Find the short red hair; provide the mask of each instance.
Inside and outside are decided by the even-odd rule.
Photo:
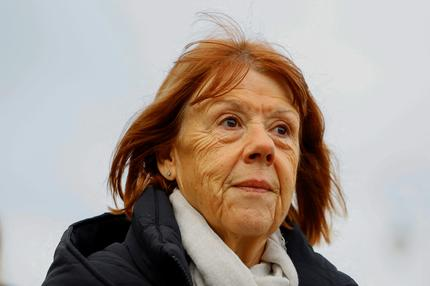
[[[209,98],[224,95],[239,84],[250,69],[269,75],[282,84],[288,85],[292,92],[291,101],[299,113],[301,122],[300,139],[300,157],[296,185],[296,203],[292,205],[286,218],[285,225],[297,223],[312,245],[324,238],[329,243],[330,233],[328,217],[339,206],[346,210],[343,198],[330,158],[330,153],[324,141],[324,122],[322,114],[310,92],[302,73],[291,60],[264,41],[250,41],[237,32],[226,38],[211,38],[194,42],[186,46],[185,51],[176,62],[159,89],[153,102],[142,111],[133,121],[117,146],[112,163],[109,178],[109,182],[115,201],[119,195],[125,207],[112,210],[117,213],[125,213],[130,217],[135,202],[149,184],[162,188],[169,193],[176,187],[176,182],[167,180],[159,173],[156,159],[167,152],[179,133],[185,107]],[[126,177],[124,189],[122,182],[123,177]]]

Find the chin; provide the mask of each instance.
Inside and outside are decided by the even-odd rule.
[[[251,212],[248,211],[234,216],[235,217],[230,217],[230,220],[228,224],[231,231],[232,232],[242,236],[257,236],[268,235],[274,231],[275,231],[273,224],[273,218]]]

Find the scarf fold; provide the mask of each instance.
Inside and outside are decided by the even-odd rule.
[[[251,286],[264,286],[269,285],[298,286],[298,278],[296,270],[291,260],[286,251],[285,243],[279,229],[267,239],[266,247],[261,259],[260,263],[249,268],[238,257],[209,226],[203,216],[189,204],[178,189],[175,189],[169,198],[173,206],[175,216],[181,232],[182,240],[184,247],[191,259],[190,269],[194,285],[201,286],[224,285]]]

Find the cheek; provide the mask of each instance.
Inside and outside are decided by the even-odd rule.
[[[294,150],[289,150],[292,152],[287,152],[282,158],[278,158],[281,160],[277,171],[280,181],[281,193],[277,208],[279,216],[285,216],[290,206],[292,201],[292,197],[296,187],[296,182],[298,163],[298,153]]]
[[[222,171],[225,167],[223,159],[223,156],[221,156],[222,145],[216,137],[209,133],[205,132],[197,132],[190,135],[191,149],[189,154],[193,157],[191,159],[195,167],[196,175],[200,176],[206,179],[220,179],[219,176],[222,176]]]
[[[216,134],[199,131],[200,132],[186,133],[186,140],[182,140],[183,144],[178,149],[178,158],[179,166],[178,179],[180,187],[186,192],[191,191],[194,193],[194,203],[207,205],[221,199],[222,193],[222,187],[231,170],[233,164],[228,161],[231,156],[227,154],[225,146]]]
[[[283,152],[279,158],[281,161],[279,162],[278,173],[281,180],[281,184],[283,183],[288,187],[295,186],[299,159],[299,152],[297,148],[291,147]]]

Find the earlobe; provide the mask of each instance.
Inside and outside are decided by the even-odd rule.
[[[166,179],[172,181],[176,179],[176,173],[175,162],[173,154],[173,152],[169,152],[171,153],[166,156],[162,158],[160,157],[162,156],[157,155],[157,166],[162,176]]]

